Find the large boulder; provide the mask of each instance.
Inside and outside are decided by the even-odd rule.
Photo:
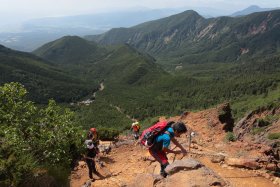
[[[199,167],[195,170],[195,165],[196,164],[192,163],[193,167],[189,167],[190,170],[185,171],[183,170],[181,171],[168,176],[155,184],[156,187],[174,187],[174,186],[178,187],[182,187],[207,186],[226,186],[227,182],[225,181],[219,176],[214,172],[208,168],[204,166]],[[193,169],[190,169],[190,168],[194,168]]]
[[[166,167],[165,171],[169,174],[173,174],[181,170],[189,170],[196,169],[202,166],[202,164],[196,160],[192,159],[184,159],[182,160],[177,160],[175,161],[171,164]]]

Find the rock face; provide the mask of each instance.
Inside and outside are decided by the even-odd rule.
[[[242,119],[236,124],[233,131],[237,139],[243,142],[247,142],[248,144],[245,149],[255,150],[262,154],[266,161],[263,168],[266,169],[266,164],[271,164],[275,165],[276,169],[274,167],[270,167],[269,170],[276,170],[276,171],[280,170],[278,164],[280,157],[279,138],[269,138],[272,134],[276,134],[280,133],[280,107],[267,106],[269,107],[263,107],[249,113]]]
[[[270,128],[270,125],[279,127],[279,125],[277,125],[277,118],[279,121],[280,108],[274,108],[264,107],[250,112],[235,125],[233,131],[235,135],[238,140],[242,140],[249,135],[252,135],[253,128],[261,128],[273,131],[275,130]],[[258,136],[259,136],[263,133],[259,133],[255,132],[256,139],[258,139],[257,135]],[[264,143],[263,140],[257,143]]]
[[[237,139],[241,139],[245,136],[244,135],[250,132],[251,128],[248,124],[249,119],[257,112],[253,111],[249,113],[238,122],[235,126],[233,130],[234,133]]]

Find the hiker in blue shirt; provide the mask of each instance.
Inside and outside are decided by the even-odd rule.
[[[164,177],[168,176],[164,169],[168,166],[168,159],[166,154],[168,153],[181,154],[181,153],[185,154],[188,152],[183,147],[175,138],[175,137],[179,137],[183,134],[187,132],[187,129],[184,123],[180,122],[172,123],[171,127],[169,127],[161,134],[156,137],[154,145],[149,149],[150,154],[161,164],[161,169],[160,174]],[[169,150],[170,141],[172,141],[177,147],[181,149],[181,150],[174,151],[170,149]]]

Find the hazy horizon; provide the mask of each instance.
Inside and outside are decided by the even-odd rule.
[[[116,1],[110,0],[85,0],[81,1],[73,0],[61,0],[57,1],[51,0],[27,0],[23,1],[17,0],[0,0],[1,5],[0,10],[0,27],[6,26],[6,29],[14,27],[18,24],[31,19],[50,17],[71,16],[75,15],[92,14],[113,12],[128,11],[128,10],[133,11],[149,9],[159,9],[172,8],[176,9],[181,8],[186,10],[191,9],[195,10],[200,8],[218,10],[222,13],[228,12],[228,14],[244,9],[252,5],[256,5],[262,8],[269,8],[280,7],[280,0],[274,0],[263,1],[259,0],[246,0],[248,1],[240,0],[233,1],[227,0],[148,0],[120,0]]]

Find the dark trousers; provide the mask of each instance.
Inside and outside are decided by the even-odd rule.
[[[86,161],[89,171],[89,177],[92,179],[93,178],[92,173],[97,173],[96,166],[95,165],[95,161],[92,159],[86,159]]]

